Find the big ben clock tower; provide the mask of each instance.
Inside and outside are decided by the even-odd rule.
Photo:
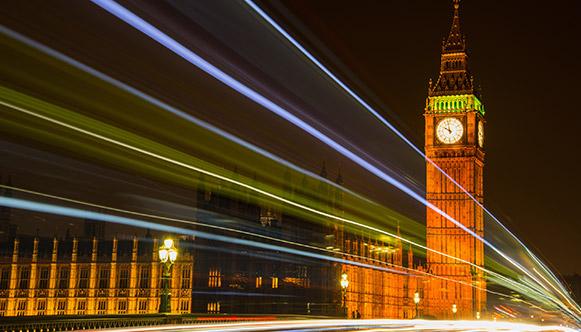
[[[484,236],[483,210],[463,189],[479,202],[483,204],[483,186],[485,109],[474,86],[473,78],[469,70],[465,39],[460,30],[459,0],[454,0],[454,13],[450,32],[442,47],[441,62],[439,77],[435,83],[430,82],[424,115],[425,119],[425,150],[427,158],[427,200],[453,218],[480,236]],[[470,265],[430,251],[427,254],[427,264],[430,272],[442,278],[433,278],[425,285],[424,296],[427,301],[428,314],[440,318],[459,318],[471,319],[478,318],[485,309],[486,298],[484,277],[482,271]],[[474,264],[483,267],[484,259],[483,243],[436,212],[428,208],[427,213],[427,247]],[[460,188],[429,161],[434,163],[463,188]]]

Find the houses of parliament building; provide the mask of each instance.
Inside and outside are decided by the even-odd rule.
[[[484,133],[484,108],[469,69],[465,40],[460,29],[459,1],[455,0],[451,31],[442,46],[440,74],[435,82],[430,81],[424,112],[427,189],[426,199],[451,218],[446,218],[432,209],[427,209],[427,247],[446,255],[428,251],[423,261],[414,256],[412,249],[401,242],[382,243],[369,234],[344,232],[342,227],[331,222],[326,225],[316,225],[242,199],[233,199],[202,187],[197,189],[196,208],[253,222],[263,227],[265,233],[275,232],[279,238],[337,248],[337,256],[362,264],[349,264],[296,258],[286,253],[244,248],[232,243],[220,243],[203,238],[177,237],[178,259],[173,267],[171,283],[171,309],[173,313],[292,314],[330,316],[359,315],[363,318],[408,318],[423,317],[452,318],[452,306],[458,318],[473,318],[486,312],[486,282],[480,268],[485,263],[482,243],[453,223],[453,219],[480,236],[484,235],[483,211],[478,204],[483,203]],[[55,237],[19,235],[8,208],[0,207],[0,316],[35,315],[88,315],[157,313],[160,305],[161,266],[157,251],[161,234],[126,238],[106,237],[104,223],[85,219],[83,233],[72,236]],[[341,206],[341,193],[327,187],[334,204]],[[343,273],[349,277],[349,286],[341,290],[340,280]],[[8,188],[1,195],[12,195]],[[422,299],[419,303],[414,303],[414,297]],[[461,258],[461,263],[451,257]]]
[[[340,255],[377,268],[366,268],[317,260],[301,259],[289,254],[248,248],[234,244],[183,236],[174,236],[179,255],[171,270],[171,313],[232,314],[292,314],[326,316],[342,316],[346,313],[358,312],[361,317],[389,317],[412,318],[415,314],[411,298],[417,289],[415,278],[409,276],[407,267],[414,264],[413,253],[399,241],[394,245],[372,240],[372,234],[342,235],[339,228],[317,225],[240,200],[236,200],[205,190],[198,190],[197,205],[201,211],[212,211],[235,218],[254,221],[267,234],[276,233],[280,239],[340,248]],[[9,222],[10,210],[3,207],[0,255],[0,316],[146,314],[157,313],[160,305],[162,267],[157,253],[161,241],[148,233],[140,237],[126,238],[106,237],[104,221],[83,220],[83,233],[79,236],[49,237],[17,235],[17,227]],[[343,298],[339,278],[344,272],[349,276],[349,286]],[[4,190],[4,195],[10,196],[10,190]]]

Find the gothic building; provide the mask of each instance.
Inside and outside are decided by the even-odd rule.
[[[319,260],[304,259],[271,250],[263,251],[196,238],[194,256],[196,261],[195,268],[193,307],[194,312],[295,314],[329,316],[341,316],[357,312],[363,318],[415,318],[413,294],[422,288],[415,273],[423,269],[414,265],[413,252],[398,240],[386,242],[376,240],[377,234],[361,231],[355,234],[346,231],[340,222],[330,219],[318,224],[278,211],[274,208],[256,205],[250,198],[233,199],[221,194],[219,186],[212,188],[204,186],[198,189],[197,206],[202,211],[212,211],[258,225],[261,229],[253,228],[253,232],[265,235],[275,235],[279,239],[316,246],[337,253],[331,257],[346,259],[356,264],[342,264]],[[319,193],[330,205],[334,215],[342,216],[342,192],[322,181],[304,180],[300,181],[303,189],[307,187]],[[348,274],[349,284],[343,295],[340,283],[342,273]],[[320,174],[323,178],[329,177],[324,165]],[[339,173],[334,182],[341,184],[343,179]],[[369,267],[360,267],[358,263],[364,264]]]
[[[21,235],[9,242],[4,242],[0,250],[0,316],[77,315],[135,314],[158,313],[160,290],[161,268],[158,257],[158,240],[149,238],[141,240],[135,238],[127,240],[102,240],[82,238],[56,239],[25,236]],[[193,278],[193,256],[182,243],[178,261],[174,264],[171,285],[172,313],[186,313],[191,311],[192,284]]]
[[[194,243],[195,269],[193,307],[193,312],[222,313],[286,314],[303,314],[336,315],[338,311],[338,302],[334,296],[329,296],[329,278],[335,278],[331,272],[334,268],[331,264],[318,260],[302,258],[282,252],[265,249],[251,248],[233,243],[226,243],[205,239],[197,238]],[[251,231],[255,234],[275,237],[280,240],[300,243],[324,245],[325,237],[328,232],[320,225],[311,223],[280,211],[276,207],[259,205],[251,196],[240,192],[236,199],[226,195],[228,190],[218,183],[212,186],[202,179],[200,182],[205,184],[199,187],[197,193],[197,207],[199,215],[204,214],[205,220],[211,220],[213,212],[220,216],[228,216],[236,221],[237,227]],[[212,233],[246,239],[246,237],[226,231],[222,232],[214,229]],[[316,188],[316,184],[310,182],[306,185]]]
[[[201,238],[182,239],[178,242],[179,256],[173,268],[171,287],[171,308],[173,313],[234,314],[292,314],[336,316],[357,312],[364,318],[383,317],[414,318],[411,298],[417,289],[416,280],[404,266],[413,267],[411,247],[404,256],[404,247],[399,241],[387,243],[378,241],[369,233],[348,234],[335,220],[329,220],[320,224],[309,222],[271,207],[262,207],[249,196],[229,197],[221,187],[207,185],[198,187],[196,201],[198,217],[211,222],[212,216],[222,220],[229,219],[254,233],[327,249],[338,254],[330,256],[365,264],[374,268],[364,268],[354,265],[304,258],[268,249],[263,250]],[[83,219],[82,233],[77,237],[45,238],[20,235],[3,237],[2,242],[9,244],[0,248],[0,315],[87,315],[156,313],[159,306],[161,265],[157,256],[158,241],[148,236],[128,240],[105,237],[102,222]],[[303,179],[301,186],[307,186],[329,198],[333,213],[341,215],[342,193],[327,183]],[[349,276],[350,284],[343,297],[340,280],[342,272]],[[242,235],[214,229],[211,233],[245,239]],[[208,231],[203,226],[196,226],[197,230]],[[320,175],[328,176],[324,168]],[[340,174],[335,181],[342,182]]]
[[[442,47],[440,73],[436,83],[430,82],[424,115],[425,119],[425,152],[428,159],[426,168],[427,184],[426,197],[429,202],[466,228],[481,237],[484,236],[483,210],[470,196],[483,203],[484,136],[485,110],[469,69],[466,42],[460,28],[459,0],[454,0],[454,13],[450,32]],[[482,313],[486,304],[485,282],[482,270],[475,267],[482,267],[484,263],[484,254],[483,243],[447,218],[428,207],[427,212],[427,247],[445,254],[446,256],[431,251],[427,251],[427,267],[431,273],[448,280],[440,279],[432,280],[425,294],[429,308],[429,314],[441,318],[449,318],[453,316],[465,318],[474,318]],[[452,307],[458,312],[453,313]]]

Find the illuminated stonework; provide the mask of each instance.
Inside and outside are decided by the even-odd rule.
[[[426,101],[426,113],[449,113],[464,112],[468,110],[476,110],[484,116],[485,112],[484,106],[478,97],[474,95],[446,95],[442,96],[438,96],[428,97]]]
[[[348,235],[346,238],[344,251],[346,259],[371,265],[375,265],[378,269],[366,268],[348,264],[343,264],[340,271],[347,274],[349,282],[346,294],[346,305],[349,318],[356,318],[357,314],[362,318],[385,318],[410,319],[415,318],[415,305],[413,301],[413,294],[418,291],[424,297],[424,285],[428,279],[422,277],[423,267],[414,265],[413,254],[411,246],[407,250],[407,258],[404,262],[404,248],[402,242],[396,239],[391,246],[366,236],[356,236]],[[425,303],[421,303],[420,310],[424,310]],[[389,269],[389,272],[381,269]],[[339,284],[339,277],[336,282]]]
[[[22,238],[6,244],[10,252],[3,252],[10,256],[0,255],[0,316],[80,315],[141,314],[158,313],[161,267],[157,255],[158,242],[154,239],[150,241],[126,240],[84,240],[72,239],[60,241],[56,239]],[[190,313],[191,303],[193,272],[193,258],[188,252],[181,252],[178,260],[173,267],[171,286],[171,303],[172,313]]]
[[[484,149],[482,149],[484,137],[484,108],[474,87],[473,78],[469,72],[464,38],[460,31],[459,0],[454,0],[454,16],[450,33],[443,45],[439,78],[434,85],[431,81],[425,110],[425,150],[427,157],[452,178],[479,202],[483,203],[484,194],[483,187]],[[463,318],[472,319],[485,311],[486,297],[484,277],[481,270],[436,253],[427,252],[427,271],[452,281],[447,281],[433,278],[425,290],[427,302],[427,315],[439,318]],[[427,200],[453,218],[482,237],[484,233],[483,211],[472,199],[428,161],[426,170],[427,182]],[[484,259],[483,243],[434,211],[427,208],[427,247],[482,267]],[[438,124],[451,116],[462,124],[463,130],[460,138],[452,140],[438,139]],[[452,308],[458,310],[454,314]]]

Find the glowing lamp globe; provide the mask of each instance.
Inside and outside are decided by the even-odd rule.
[[[415,292],[414,295],[413,300],[415,304],[419,304],[420,300],[420,296],[418,292]]]
[[[172,249],[169,250],[169,259],[171,263],[174,263],[176,261],[178,254],[177,250],[176,250],[172,248]]]
[[[174,242],[173,240],[168,238],[163,241],[163,246],[167,249],[169,249],[173,247],[174,246]]]
[[[178,253],[174,245],[174,241],[170,238],[167,238],[163,240],[163,244],[159,249],[158,254],[159,252],[159,258],[162,263],[166,263],[169,261],[170,263],[174,263],[176,261]]]
[[[344,273],[341,275],[341,279],[340,284],[343,289],[345,289],[347,288],[349,284],[348,277],[346,273]]]
[[[169,257],[169,250],[163,247],[159,249],[159,257],[160,261],[164,263],[168,261]]]

